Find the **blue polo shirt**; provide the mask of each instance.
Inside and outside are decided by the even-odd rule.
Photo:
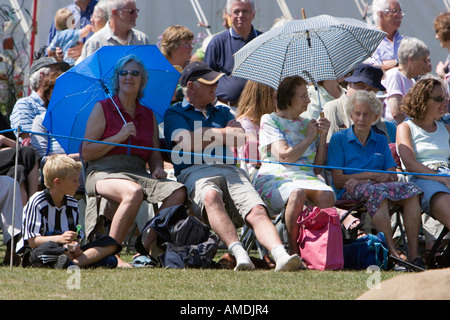
[[[218,83],[218,87],[216,90],[216,97],[220,100],[236,103],[247,81],[246,79],[230,76],[234,67],[234,61],[233,54],[240,50],[243,46],[261,34],[262,32],[255,30],[252,26],[252,30],[247,40],[245,40],[237,34],[233,28],[231,28],[220,33],[213,37],[207,47],[204,58],[204,62],[210,66],[213,70],[227,74],[221,78]]]
[[[235,119],[228,107],[209,105],[206,117],[185,99],[183,101],[173,105],[166,112],[164,116],[164,134],[166,141],[166,148],[178,152],[171,154],[171,157],[174,168],[175,175],[178,176],[182,169],[186,168],[194,164],[211,163],[211,158],[204,157],[198,152],[194,155],[187,154],[183,156],[183,150],[180,150],[172,140],[172,136],[176,136],[178,130],[184,130],[193,131],[201,127],[208,128],[224,128],[230,120]],[[228,157],[222,160],[225,163],[233,162],[233,153],[229,147],[224,146],[221,151],[223,156]],[[209,155],[215,155],[216,148],[209,150],[204,149],[203,153]]]
[[[393,158],[385,135],[379,134],[372,129],[365,147],[361,144],[354,133],[353,126],[351,128],[334,133],[331,138],[328,147],[327,166],[345,168],[343,171],[344,174],[352,174],[361,173],[361,171],[352,170],[349,168],[376,170],[386,171],[386,170],[397,166]],[[339,200],[346,189],[334,189]]]

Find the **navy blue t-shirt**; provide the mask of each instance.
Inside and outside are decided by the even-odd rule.
[[[242,38],[231,28],[216,35],[209,43],[204,56],[204,62],[210,66],[214,70],[226,74],[218,81],[218,87],[216,90],[216,95],[219,100],[236,103],[247,81],[246,79],[231,76],[234,66],[234,61],[233,54],[240,50],[243,46],[261,34],[261,32],[253,28],[247,40]]]
[[[182,169],[186,168],[194,164],[208,163],[211,159],[204,155],[219,156],[216,154],[217,148],[210,150],[198,151],[191,155],[187,154],[183,155],[183,150],[178,150],[175,143],[171,139],[177,135],[177,130],[187,130],[192,132],[200,127],[207,128],[225,128],[228,122],[234,118],[228,107],[222,106],[215,106],[211,104],[208,108],[206,117],[185,99],[184,100],[170,107],[166,112],[164,118],[164,133],[167,149],[174,151],[171,155],[172,162],[174,167],[175,175],[178,176]],[[227,158],[222,159],[224,163],[228,163],[233,162],[233,153],[229,147],[224,146],[220,151]]]

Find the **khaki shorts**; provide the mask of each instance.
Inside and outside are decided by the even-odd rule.
[[[223,164],[214,164],[210,165],[204,164],[195,164],[182,170],[177,180],[187,187],[188,196],[193,203],[191,207],[195,214],[207,222],[207,217],[204,208],[204,199],[206,192],[212,189],[221,194],[227,211],[235,226],[242,227],[245,223],[245,217],[255,206],[260,205],[267,208],[257,192],[251,184],[245,171],[233,165]]]
[[[145,161],[137,156],[119,155],[114,155],[101,158],[97,160],[89,162],[86,178],[86,191],[89,196],[96,196],[95,186],[97,182],[106,179],[123,179],[132,181],[138,183],[142,188],[148,202],[153,203],[162,202],[176,190],[184,186],[178,182],[167,179],[155,179],[145,170]]]
[[[89,162],[86,172],[86,192],[88,196],[85,214],[85,225],[86,235],[89,240],[93,239],[98,234],[103,235],[106,231],[106,220],[103,216],[107,216],[116,211],[119,204],[112,200],[97,195],[95,186],[97,182],[106,179],[123,179],[132,181],[137,183],[141,186],[146,197],[142,203],[136,219],[139,229],[142,229],[147,221],[153,217],[154,213],[152,204],[161,202],[169,196],[176,190],[184,186],[180,183],[169,179],[161,180],[152,178],[145,168],[145,161],[136,156],[120,155],[114,155],[105,157]]]

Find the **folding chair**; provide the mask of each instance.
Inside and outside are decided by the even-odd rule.
[[[427,258],[425,262],[428,267],[433,269],[435,268],[450,267],[450,247],[444,243],[444,238],[448,233],[449,231],[445,226],[436,240],[432,248],[429,252],[429,256]],[[397,165],[397,171],[400,173],[404,171],[401,167],[401,160],[397,152],[395,143],[391,143],[389,146],[393,157]],[[405,239],[401,239],[403,243],[406,243]],[[402,227],[401,222],[398,227]],[[400,221],[400,217],[398,217],[398,221]],[[440,255],[436,254],[440,253]]]
[[[389,209],[390,216],[395,216],[395,223],[393,227],[392,234],[394,234],[398,228],[400,236],[395,243],[396,248],[401,251],[404,251],[407,256],[408,254],[408,248],[405,230],[401,219],[402,207],[398,205],[396,205]],[[367,212],[363,202],[358,201],[348,200],[337,200],[335,204],[336,207],[346,211],[341,217],[341,224],[347,218],[349,214],[353,214],[357,218],[359,218],[363,224],[362,217]],[[417,267],[402,260],[398,261],[393,256],[389,256],[390,259],[401,264],[407,268],[418,271]],[[396,162],[398,171],[400,171],[400,161],[398,155],[396,158],[396,153],[395,144],[390,144],[390,150]],[[364,232],[374,234],[378,232],[376,230],[370,222],[369,224],[370,228],[364,228]],[[327,184],[331,185],[331,173],[327,169],[324,177]],[[353,240],[343,227],[343,235],[344,241]]]
[[[257,239],[255,234],[253,230],[246,225],[243,225],[240,237],[240,241],[243,245],[244,249],[249,252],[256,247],[256,251],[257,250],[261,259],[263,259],[265,255],[269,255],[270,254],[267,249],[262,246]],[[284,221],[284,208],[283,211],[272,219],[271,220],[275,226],[277,230],[281,240],[284,246],[287,247],[287,238],[286,229]]]
[[[436,240],[432,248],[429,253],[428,258],[426,262],[429,268],[433,269],[440,268],[445,268],[450,267],[450,247],[449,242],[445,243],[444,238],[449,232],[448,228],[444,227],[440,234]]]
[[[341,218],[341,223],[347,218],[349,214],[353,214],[357,218],[361,219],[362,215],[367,212],[363,202],[352,200],[338,200],[335,204],[336,207],[340,209],[347,210]],[[395,223],[393,227],[393,235],[397,229],[399,229],[400,235],[399,239],[396,243],[396,247],[400,249],[403,245],[403,249],[407,255],[408,250],[405,232],[401,219],[402,207],[398,205],[396,205],[389,209],[390,216],[395,216]],[[367,233],[373,233],[373,234],[377,232],[371,223],[369,223],[370,228],[367,227],[363,230]],[[346,238],[349,239],[348,235]]]

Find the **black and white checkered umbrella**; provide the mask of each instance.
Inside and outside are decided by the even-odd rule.
[[[300,20],[289,21],[283,26],[269,31],[259,36],[247,44],[234,55],[235,63],[232,75],[238,77],[263,83],[277,89],[280,81],[287,77],[297,75],[312,83],[316,83],[323,80],[339,79],[351,71],[371,55],[385,36],[384,32],[373,28],[363,22],[349,18],[339,18],[326,15],[321,15],[316,17]]]

